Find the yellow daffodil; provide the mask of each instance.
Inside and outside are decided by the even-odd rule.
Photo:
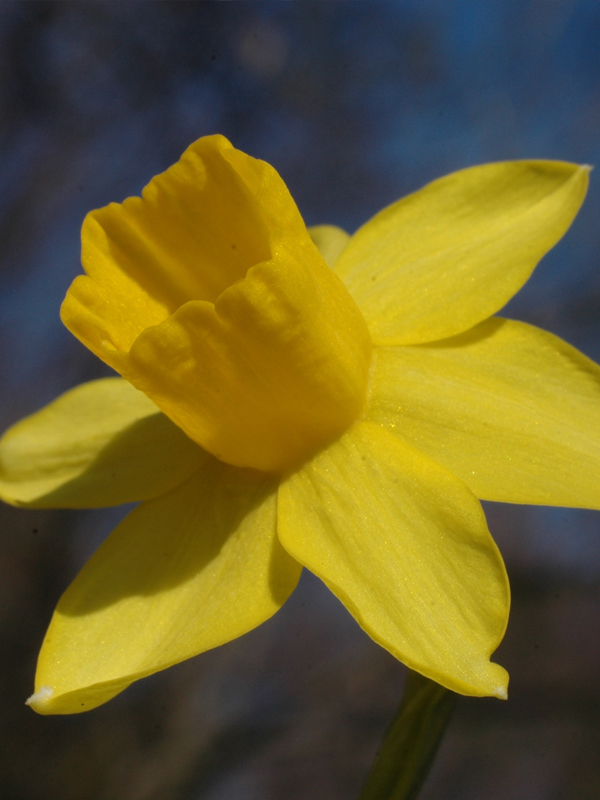
[[[323,580],[372,638],[413,669],[459,693],[506,697],[507,672],[489,659],[504,634],[509,607],[509,587],[502,559],[491,537],[478,499],[587,507],[600,507],[600,368],[560,339],[528,325],[493,316],[528,279],[537,262],[566,232],[586,193],[588,168],[552,161],[501,163],[471,168],[442,178],[379,213],[351,237],[333,226],[308,230],[276,170],[234,149],[222,136],[197,140],[174,166],[152,180],[142,195],[88,214],[82,229],[84,275],[74,280],[61,310],[64,323],[85,345],[123,376],[84,383],[8,431],[0,443],[0,494],[7,502],[28,507],[98,507],[141,501],[96,552],[60,600],[41,650],[31,706],[40,713],[76,713],[102,704],[137,679],[237,637],[268,619],[291,595],[304,565]]]

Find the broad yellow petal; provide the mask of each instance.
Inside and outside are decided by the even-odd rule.
[[[339,227],[330,225],[320,225],[308,228],[308,233],[326,262],[330,267],[334,267],[350,238],[349,234]]]
[[[335,266],[365,316],[375,344],[409,344],[438,340],[464,331],[498,311],[523,285],[540,259],[565,233],[581,205],[587,189],[589,168],[561,162],[545,161],[523,161],[492,164],[470,168],[441,178],[385,209],[368,222],[352,237]]]
[[[28,702],[40,713],[73,713],[90,709],[110,699],[135,680],[240,636],[270,617],[283,604],[296,585],[301,568],[280,546],[276,534],[276,482],[260,474],[229,467],[213,460],[197,474],[165,496],[140,505],[111,534],[61,598],[41,650],[36,677],[36,693]]]
[[[448,468],[468,484],[480,499],[510,502],[600,508],[600,367],[558,337],[523,323],[493,318],[458,336],[440,342],[412,347],[385,347],[375,350],[367,415]]]
[[[488,531],[481,506],[465,485],[443,468],[374,423],[358,422],[341,438],[281,484],[278,500],[278,529],[281,542],[290,554],[321,578],[353,614],[365,632],[411,668],[462,694],[506,696],[507,675],[504,669],[488,660],[505,631],[509,605],[509,588],[502,559]]]
[[[108,506],[151,498],[168,491],[191,475],[208,455],[189,439],[143,394],[121,378],[107,378],[86,383],[69,391],[38,412],[20,421],[7,431],[0,441],[0,498],[15,505],[42,508],[80,508]]]

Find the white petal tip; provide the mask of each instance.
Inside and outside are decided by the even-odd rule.
[[[502,686],[497,686],[493,691],[493,695],[498,698],[501,699],[505,700],[509,697],[508,696],[506,688]]]
[[[26,700],[25,704],[36,710],[43,708],[54,692],[53,688],[48,686],[42,686],[40,689]]]

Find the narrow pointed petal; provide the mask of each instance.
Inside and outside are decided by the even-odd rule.
[[[363,313],[371,332],[374,344],[413,344],[441,339],[464,331],[495,313],[522,287],[543,255],[555,245],[568,229],[584,198],[587,189],[589,168],[567,163],[550,161],[522,161],[484,165],[460,171],[437,180],[380,212],[353,235],[336,264],[336,271],[344,281]]]
[[[288,552],[322,579],[351,612],[366,632],[411,668],[461,694],[506,696],[507,674],[503,668],[489,661],[505,630],[509,606],[509,587],[502,559],[488,531],[481,506],[465,485],[443,468],[372,422],[358,422],[339,440],[286,480],[280,487],[278,502],[278,529],[281,542]]]
[[[29,702],[36,711],[46,714],[76,713],[99,706],[138,679],[238,637],[266,620],[281,607],[296,585],[301,568],[280,546],[276,534],[276,481],[259,473],[234,469],[213,460],[202,471],[165,496],[140,505],[115,529],[61,598],[41,650],[36,677],[36,692]]]
[[[504,502],[600,508],[600,367],[558,337],[523,323],[494,318],[457,337],[423,346],[378,348],[375,353],[367,415],[419,449],[460,477],[479,498]]]
[[[330,225],[320,225],[308,228],[308,233],[326,262],[330,267],[334,267],[350,238],[349,234],[339,227]]]
[[[110,506],[152,498],[168,491],[189,477],[208,456],[178,428],[142,393],[121,378],[106,378],[83,384],[67,392],[38,412],[20,421],[7,431],[0,441],[0,497],[8,503],[33,508],[82,508]]]

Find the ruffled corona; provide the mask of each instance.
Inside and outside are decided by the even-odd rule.
[[[90,213],[83,226],[83,262],[87,275],[76,279],[62,306],[62,320],[76,336],[148,397],[197,443],[228,464],[278,472],[290,469],[343,433],[363,411],[372,346],[367,327],[352,297],[318,252],[283,181],[271,167],[236,150],[220,135],[198,140],[171,169],[153,179],[140,197]]]

